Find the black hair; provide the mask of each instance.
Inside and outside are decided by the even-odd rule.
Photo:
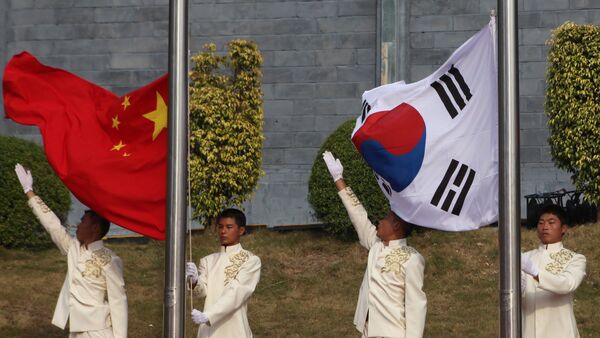
[[[233,208],[228,208],[223,210],[217,215],[216,220],[217,224],[223,218],[232,218],[234,219],[236,224],[240,227],[245,227],[246,225],[246,218],[245,214],[241,211],[237,209]]]
[[[555,204],[548,204],[548,205],[543,206],[538,215],[538,221],[543,214],[550,214],[554,215],[559,219],[562,224],[567,225],[569,224],[568,216],[565,210],[561,207]]]
[[[395,223],[402,227],[404,231],[406,237],[410,236],[414,228],[413,224],[408,222],[404,220],[400,217],[394,212],[390,210],[390,213],[393,215]]]
[[[94,211],[90,209],[89,209],[84,212],[84,214],[90,215],[94,223],[98,224],[100,227],[100,239],[104,237],[108,232],[110,228],[110,222],[106,219],[98,214]]]

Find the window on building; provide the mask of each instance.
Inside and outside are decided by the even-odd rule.
[[[402,80],[406,80],[406,59],[408,43],[407,14],[407,5],[408,0],[377,0],[378,9],[377,16],[377,38],[378,42],[377,61],[377,80],[380,85],[394,82]]]

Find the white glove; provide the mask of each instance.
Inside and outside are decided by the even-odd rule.
[[[521,270],[526,273],[534,277],[538,276],[539,274],[539,269],[528,256],[521,256]]]
[[[186,279],[188,279],[188,277],[192,284],[196,284],[198,280],[198,270],[196,266],[193,262],[187,262],[186,265]]]
[[[343,178],[342,176],[343,172],[343,167],[340,162],[339,159],[335,159],[331,152],[326,150],[323,154],[323,158],[330,173],[332,177],[334,182]]]
[[[24,193],[26,193],[33,190],[32,188],[33,180],[32,176],[29,170],[25,170],[25,169],[21,164],[17,163],[15,166],[15,171],[18,177],[20,183],[23,189]]]
[[[206,314],[196,309],[193,309],[191,313],[191,316],[194,323],[200,325],[198,324],[203,324],[208,323],[209,320]]]

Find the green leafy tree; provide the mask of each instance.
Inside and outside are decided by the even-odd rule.
[[[322,153],[326,150],[332,151],[334,157],[339,158],[344,168],[344,181],[350,186],[364,206],[372,223],[383,217],[389,210],[389,202],[380,189],[373,172],[355,148],[350,139],[355,123],[354,119],[344,123],[328,137],[319,151],[313,165],[309,182],[309,192],[308,199],[315,211],[318,218],[325,223],[325,230],[341,239],[356,239],[356,234],[345,209],[337,193],[337,189],[322,158]]]
[[[202,51],[192,57],[194,65],[190,75],[190,145],[191,149],[190,168],[191,204],[194,209],[194,217],[207,224],[211,224],[213,218],[225,207],[239,205],[250,198],[262,174],[263,114],[262,108],[261,69],[262,57],[254,41],[234,40],[228,44],[228,52],[225,56],[217,54],[215,44],[207,44]]]
[[[545,110],[549,118],[550,137],[549,141],[554,162],[558,167],[572,173],[571,179],[577,190],[583,192],[587,201],[600,206],[600,27],[592,25],[579,25],[567,22],[554,30],[548,43],[550,47],[548,58],[547,84]]]
[[[49,165],[42,149],[34,143],[13,137],[0,136],[0,245],[9,248],[15,247],[36,248],[44,248],[49,246],[51,242],[49,237],[34,215],[29,207],[21,186],[14,171],[15,163],[20,163],[32,172],[35,192],[43,198],[45,202],[62,221],[66,220],[71,201],[69,192],[55,174]]]

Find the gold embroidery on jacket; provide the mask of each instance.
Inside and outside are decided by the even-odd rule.
[[[97,278],[101,276],[102,272],[102,268],[108,264],[111,260],[111,255],[108,249],[104,248],[95,251],[91,254],[91,258],[86,261],[85,266],[86,264],[85,271],[81,274],[85,277],[92,276]]]
[[[411,255],[416,253],[416,251],[413,247],[403,246],[402,247],[393,249],[390,253],[386,255],[385,260],[385,264],[383,268],[382,266],[381,272],[387,272],[400,273],[402,265],[407,262]]]
[[[50,209],[43,201],[39,196],[34,196],[34,202],[37,203],[43,213],[46,213],[50,212]]]
[[[242,250],[229,258],[231,264],[225,268],[225,280],[224,285],[228,285],[231,280],[235,279],[242,265],[248,260],[250,256],[248,251]]]
[[[361,204],[357,197],[353,191],[350,187],[347,187],[348,196],[350,197],[353,206],[357,206]]]
[[[574,255],[574,253],[568,249],[562,248],[560,251],[550,254],[550,258],[554,261],[546,265],[545,269],[549,272],[556,275],[562,272],[566,266],[569,261],[571,260]]]

